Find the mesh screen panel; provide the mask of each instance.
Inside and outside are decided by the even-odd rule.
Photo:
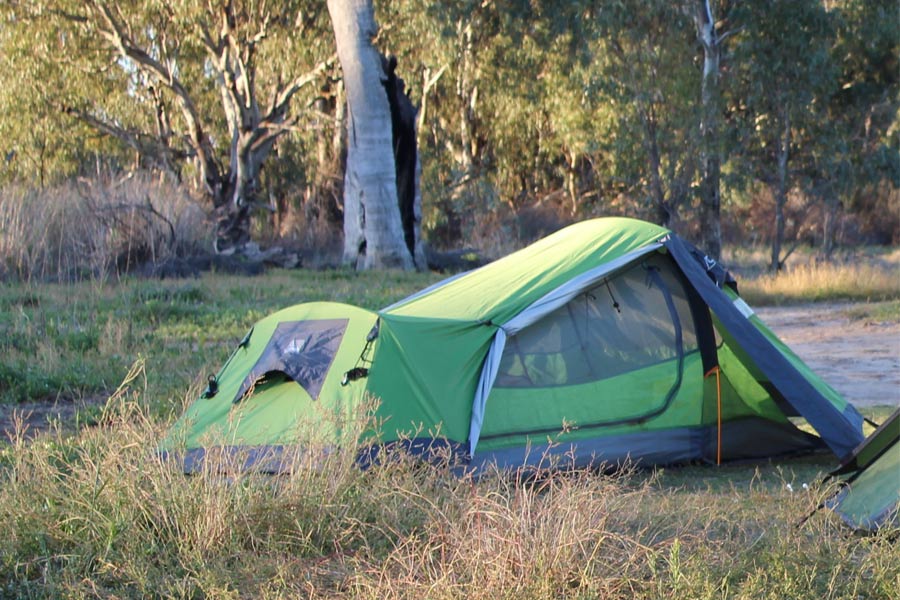
[[[687,353],[697,348],[696,332],[680,275],[674,271],[667,256],[654,256],[612,276],[576,297],[570,302],[519,333],[508,338],[494,387],[545,387],[580,384],[604,379],[678,357],[675,326],[666,303],[666,294],[670,294],[682,325],[683,351]],[[650,269],[657,271],[659,277],[650,277]],[[660,290],[660,279],[666,288]]]

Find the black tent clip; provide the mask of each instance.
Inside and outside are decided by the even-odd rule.
[[[210,375],[208,378],[208,384],[202,395],[203,399],[209,399],[213,397],[217,394],[219,390],[217,378],[215,375]]]
[[[344,373],[341,383],[342,386],[346,386],[349,382],[358,380],[368,375],[368,369],[360,367],[356,367]]]

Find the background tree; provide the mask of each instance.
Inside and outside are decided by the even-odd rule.
[[[823,167],[818,180],[824,206],[822,229],[822,252],[828,259],[836,246],[840,212],[854,208],[875,216],[860,225],[880,243],[899,243],[894,234],[900,227],[900,200],[896,191],[900,184],[900,130],[897,126],[897,117],[900,111],[900,29],[896,26],[897,5],[889,0],[847,0],[831,4],[836,24],[836,38],[831,54],[837,73],[834,91],[831,96],[824,121],[830,126],[817,157]]]
[[[774,200],[770,268],[775,271],[780,270],[791,250],[783,251],[786,228],[785,207],[789,193],[794,186],[802,186],[805,182],[795,176],[807,167],[817,143],[816,128],[824,117],[829,91],[834,89],[835,71],[830,54],[834,34],[833,21],[818,0],[800,0],[793,2],[769,0],[755,3],[743,14],[742,21],[747,25],[737,39],[735,63],[741,67],[741,97],[747,109],[745,127],[750,143],[743,158],[755,167],[755,175],[771,188]]]
[[[393,66],[386,72],[386,61],[373,45],[378,29],[371,0],[328,0],[328,9],[331,16],[347,96],[348,114],[347,126],[348,148],[344,182],[344,263],[368,269],[397,268],[408,270],[415,268],[414,255],[417,235],[415,226],[412,236],[412,252],[407,244],[398,195],[398,173],[394,143],[399,141],[392,122],[391,99],[397,104],[397,82],[388,76],[394,76]],[[413,151],[413,165],[416,159]]]
[[[700,98],[700,182],[698,191],[699,201],[697,210],[700,232],[700,246],[710,257],[719,260],[721,252],[721,168],[723,156],[723,136],[721,130],[721,115],[724,110],[721,86],[722,64],[726,41],[734,32],[734,25],[727,20],[732,6],[729,1],[719,2],[712,0],[696,0],[692,6],[697,39],[702,49],[703,57]]]
[[[66,24],[58,21],[44,20],[34,23],[24,19],[12,6],[2,6],[0,10],[0,80],[5,82],[0,91],[0,184],[12,181],[29,182],[41,188],[71,174],[87,175],[106,163],[128,161],[119,146],[104,139],[93,129],[61,112],[58,106],[71,102],[74,95],[68,81],[80,73],[73,68],[81,54],[90,51],[85,40],[75,40],[65,35]],[[109,98],[115,95],[110,76],[78,82],[83,91],[92,96]]]
[[[526,0],[378,0],[378,49],[398,58],[393,75],[407,84],[416,113],[423,234],[434,246],[451,248],[466,244],[502,254],[572,220],[614,213],[667,223],[712,251],[716,201],[727,241],[777,243],[778,264],[797,241],[820,243],[825,254],[844,241],[892,242],[900,238],[896,10],[887,0],[737,2],[710,0],[537,3]],[[251,190],[245,207],[266,206],[251,219],[235,208],[233,192],[219,210],[261,239],[270,236],[306,246],[317,260],[339,250],[347,147],[347,94],[334,53],[334,32],[325,2],[291,0],[278,6],[264,0],[236,0],[215,5],[201,0],[115,1],[11,0],[0,5],[0,78],[17,83],[0,91],[0,179],[38,186],[69,177],[152,169],[212,197],[202,172],[205,163],[222,190]],[[225,79],[237,82],[250,73],[260,117],[256,150],[265,159],[240,171],[232,141],[251,138],[256,118],[245,102],[227,105]],[[293,94],[282,121],[274,118],[262,129],[271,94],[324,63],[320,73]],[[176,82],[193,102],[213,160],[201,161]],[[228,68],[219,68],[223,54],[209,51],[230,35]],[[124,46],[147,56],[134,59],[115,42],[118,28]],[[255,185],[236,185],[241,173],[255,173]],[[248,42],[253,42],[252,61],[241,64]],[[234,10],[233,25],[220,9]],[[403,165],[394,160],[395,180]],[[782,228],[775,226],[778,203]]]
[[[627,2],[611,5],[600,10],[600,34],[603,63],[599,86],[616,110],[618,123],[608,143],[617,177],[643,196],[654,221],[665,226],[678,227],[681,211],[691,200],[691,185],[698,167],[696,159],[698,147],[696,90],[701,86],[694,66],[693,23],[677,4],[655,0],[651,2]]]
[[[68,64],[72,44],[77,48],[65,73],[80,75],[52,97],[53,106],[134,150],[142,164],[166,171],[180,179],[188,162],[218,214],[217,251],[227,251],[242,247],[250,238],[250,217],[253,210],[265,205],[259,196],[261,168],[279,138],[296,126],[297,116],[289,110],[295,94],[318,79],[328,63],[321,61],[299,75],[289,76],[274,58],[306,34],[301,2],[278,6],[276,14],[266,2],[231,0],[222,3],[158,1],[154,2],[41,0],[18,6],[17,19],[37,25],[36,29],[56,38],[60,47],[44,46],[49,54],[44,60]],[[78,93],[74,88],[84,78],[114,81],[120,86],[114,102]],[[123,115],[122,105],[138,109],[139,115]]]

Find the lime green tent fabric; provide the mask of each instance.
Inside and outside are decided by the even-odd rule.
[[[663,228],[636,220],[614,218],[579,223],[425,294],[381,311],[381,334],[369,378],[369,390],[381,399],[402,396],[410,400],[399,410],[391,409],[391,425],[413,431],[434,423],[442,423],[441,435],[464,442],[469,434],[472,401],[486,354],[498,328],[540,298],[569,280],[599,265],[606,264],[650,245],[668,232]]]
[[[739,296],[733,289],[725,288],[725,292],[728,298],[738,305],[747,318],[753,325],[779,353],[785,357],[796,370],[800,372],[831,405],[841,411],[848,410],[849,403],[831,386],[815,373],[781,340],[774,333],[753,311]],[[769,384],[768,378],[755,367],[752,362],[742,350],[741,344],[736,342],[724,327],[719,327],[724,336],[730,340],[729,351],[741,356],[741,363],[749,366],[755,379],[763,384]]]
[[[889,524],[899,525],[898,512],[900,505],[900,408],[892,416],[867,438],[832,475],[844,478],[843,488],[830,504],[833,508],[848,524],[857,529],[873,530]]]
[[[720,386],[711,385],[697,349],[687,349],[676,369],[675,359],[599,380],[569,385],[538,384],[528,389],[507,389],[496,385],[490,366],[505,360],[491,354],[533,324],[530,313],[546,322],[553,310],[593,292],[604,295],[622,273],[660,256],[659,273],[680,270],[665,252],[673,234],[661,227],[627,218],[606,218],[578,223],[485,267],[406,299],[379,312],[381,331],[367,387],[377,398],[404,398],[402,403],[385,402],[383,416],[399,438],[436,432],[467,448],[470,459],[477,455],[515,462],[523,458],[508,449],[537,448],[541,451],[555,444],[579,441],[585,451],[619,457],[629,454],[629,446],[659,444],[661,456],[693,459],[710,456],[710,428],[729,428],[732,434],[716,445],[727,445],[725,457],[773,454],[812,446],[787,417],[795,413],[743,345],[729,330],[730,326],[705,306],[706,319],[714,318],[722,341],[713,359],[720,368]],[[803,407],[812,411],[821,409],[849,441],[834,444],[838,448],[854,445],[859,438],[855,411],[797,358],[754,315],[751,322],[764,338],[753,351],[782,353],[802,380],[823,393]],[[679,275],[679,281],[662,284],[695,309],[694,283]],[[560,355],[545,354],[543,369],[561,369]],[[730,306],[739,297],[724,285],[717,291]],[[769,445],[752,449],[754,438]],[[606,438],[608,445],[584,442]],[[779,434],[767,439],[759,429]],[[654,315],[667,310],[658,303]],[[736,310],[731,308],[728,317],[732,324]],[[672,387],[676,371],[681,379]],[[720,412],[726,424],[718,424]]]
[[[458,278],[421,296],[415,295],[407,301],[402,301],[381,312],[383,320],[390,320],[395,317],[434,318],[466,322],[483,322],[488,319],[497,324],[504,324],[539,298],[573,278],[599,265],[609,263],[630,253],[653,244],[669,233],[665,228],[646,222],[625,218],[604,218],[585,221],[572,225],[529,246]]]
[[[165,449],[202,448],[213,446],[251,447],[293,444],[314,434],[324,440],[337,439],[341,425],[365,400],[365,384],[358,380],[342,386],[342,375],[356,366],[366,345],[366,338],[377,320],[374,313],[346,304],[319,302],[298,305],[278,311],[256,323],[213,380],[214,394],[209,390],[189,407],[163,443]],[[295,357],[309,356],[314,359],[302,383],[292,380],[280,368],[264,365],[267,350],[278,347],[280,356]],[[280,341],[272,336],[287,324],[311,324],[325,324],[317,329],[287,330],[287,337]],[[256,365],[262,366],[261,372],[253,373]],[[333,330],[333,337],[322,334]],[[310,395],[310,387],[318,390]]]
[[[861,416],[817,377],[744,306],[725,271],[665,228],[632,219],[608,218],[580,222],[480,269],[444,281],[374,314],[351,306],[321,303],[294,306],[260,321],[214,380],[215,395],[198,399],[176,426],[164,447],[199,451],[210,446],[273,448],[302,441],[300,423],[312,423],[316,432],[336,439],[341,415],[349,414],[370,396],[378,400],[379,439],[371,443],[403,443],[424,453],[435,439],[447,444],[458,458],[475,469],[490,464],[517,466],[541,461],[546,455],[569,456],[577,464],[630,459],[658,463],[767,456],[828,446],[841,455],[861,442]],[[798,413],[807,417],[822,439],[799,430],[788,417]]]

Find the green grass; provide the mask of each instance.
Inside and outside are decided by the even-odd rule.
[[[100,398],[114,389],[130,365],[140,356],[146,357],[150,397],[179,399],[191,382],[214,370],[254,322],[268,313],[296,303],[322,300],[353,303],[371,309],[381,308],[438,279],[434,274],[360,273],[349,271],[276,271],[253,278],[207,274],[199,279],[182,281],[126,280],[120,283],[95,283],[3,285],[0,292],[0,402],[11,403],[39,400]]]
[[[858,303],[847,308],[845,312],[850,319],[868,322],[900,322],[900,300],[889,301],[876,303]]]
[[[253,278],[210,274],[194,280],[167,281],[127,279],[121,282],[95,281],[66,284],[3,284],[0,289],[0,403],[63,399],[99,401],[115,387],[130,364],[140,356],[146,357],[152,398],[180,398],[187,387],[215,369],[254,321],[273,311],[297,303],[318,300],[345,302],[373,309],[381,308],[441,278],[435,274],[359,273],[344,270],[316,271],[272,271]],[[741,292],[754,305],[827,300],[857,300],[867,302],[851,309],[852,318],[900,321],[900,260],[895,253],[881,253],[861,264],[796,265],[787,273],[772,276],[764,274],[739,280]]]
[[[353,468],[353,447],[312,459],[299,453],[291,474],[276,478],[242,474],[226,459],[195,476],[185,477],[174,463],[159,461],[151,450],[186,401],[195,398],[207,373],[214,372],[251,325],[263,315],[299,301],[334,300],[378,309],[439,279],[431,274],[275,271],[254,279],[210,274],[196,280],[7,285],[0,288],[0,396],[6,404],[51,398],[95,398],[99,401],[81,427],[61,426],[33,437],[20,431],[0,451],[0,598],[227,598],[632,599],[892,599],[900,588],[900,551],[889,530],[868,538],[851,534],[832,513],[819,512],[800,529],[795,524],[834,489],[818,485],[835,461],[829,456],[718,467],[700,466],[629,472],[611,478],[587,472],[555,473],[533,482],[493,476],[477,482],[451,476],[440,468],[397,460],[365,472]],[[847,308],[853,318],[897,321],[900,308],[896,299]],[[865,412],[876,421],[884,420],[891,408],[878,406]]]

